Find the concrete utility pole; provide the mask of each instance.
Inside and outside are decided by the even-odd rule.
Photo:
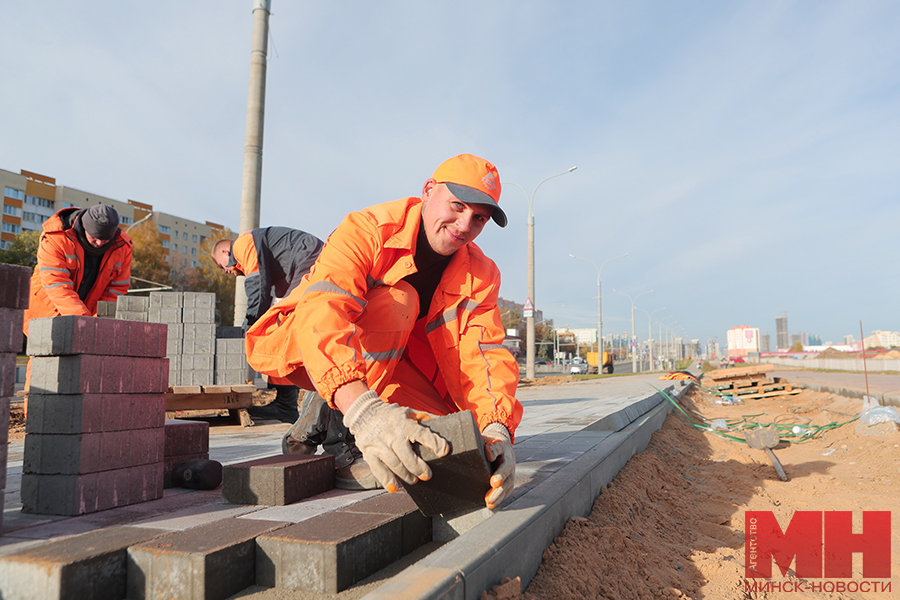
[[[260,226],[261,182],[266,73],[268,30],[268,21],[270,13],[270,0],[253,0],[253,25],[249,89],[247,109],[240,220],[240,234]],[[244,277],[237,277],[235,291],[235,302],[234,325],[239,327],[243,322],[247,307],[247,299],[244,287]]]

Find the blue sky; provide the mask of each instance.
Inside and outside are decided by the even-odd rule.
[[[603,269],[604,333],[630,331],[630,301],[613,289],[639,298],[635,305],[669,321],[686,337],[723,342],[730,326],[751,325],[775,336],[774,317],[788,313],[790,333],[805,331],[839,343],[844,335],[877,329],[900,330],[897,265],[900,179],[900,5],[890,2],[381,2],[305,2],[273,0],[267,83],[261,225],[288,225],[325,237],[349,211],[417,193],[440,161],[464,151],[493,160],[503,178],[532,192],[542,179],[576,165],[578,170],[543,183],[533,199],[536,235],[536,305],[559,326],[596,327],[596,269],[570,253],[601,263],[629,252]],[[134,3],[33,0],[3,3],[0,169],[42,172],[64,185],[123,200],[144,201],[167,213],[238,227],[252,19],[252,0]],[[489,225],[477,241],[502,270],[502,297],[523,303],[526,295],[527,200],[520,188],[507,184],[500,199],[511,222],[505,230]],[[637,311],[638,335],[647,336],[647,314]]]

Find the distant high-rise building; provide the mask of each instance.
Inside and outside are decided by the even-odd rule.
[[[770,352],[770,336],[767,332],[766,334],[760,334],[760,352]]]
[[[822,346],[822,336],[814,334],[809,334],[807,337],[808,345],[813,346]]]
[[[851,333],[850,335],[846,335],[843,337],[844,343],[844,344],[848,345],[852,345],[853,344],[855,340],[854,336]]]
[[[759,330],[745,325],[732,328],[727,333],[727,358],[746,357],[749,351],[756,353],[760,351],[759,344]]]
[[[790,336],[790,340],[788,348],[791,349],[797,344],[802,344],[801,338],[800,334],[791,334]]]
[[[777,317],[775,320],[776,324],[776,342],[778,350],[787,350],[790,346],[789,341],[787,316]]]

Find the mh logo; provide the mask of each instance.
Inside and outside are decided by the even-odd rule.
[[[852,578],[852,554],[862,553],[863,578],[891,578],[891,513],[887,511],[863,511],[863,533],[853,534],[852,511],[796,511],[786,530],[782,531],[772,511],[746,511],[745,516],[745,578],[770,578],[772,573],[772,560],[776,563],[784,577],[793,561],[797,578]]]

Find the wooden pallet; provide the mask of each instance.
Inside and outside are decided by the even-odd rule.
[[[230,415],[236,415],[244,427],[251,426],[253,422],[246,410],[252,405],[252,397],[257,388],[253,385],[219,385],[215,386],[171,386],[166,396],[166,411],[168,419],[170,413],[174,416],[175,411],[196,410],[228,410]]]
[[[751,400],[784,395],[791,395],[798,394],[803,391],[801,388],[789,388],[787,389],[762,393],[746,395],[740,395],[741,399],[746,400]]]

